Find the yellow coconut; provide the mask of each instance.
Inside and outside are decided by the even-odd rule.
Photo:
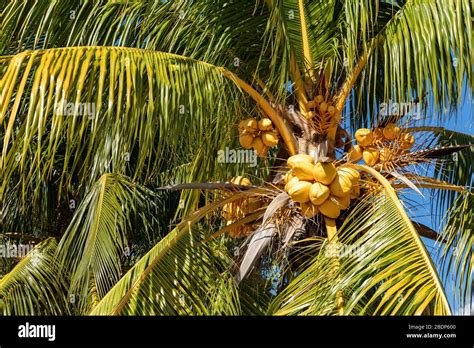
[[[359,145],[364,147],[369,146],[373,143],[373,134],[371,130],[366,128],[361,128],[356,131],[355,136],[356,139]]]
[[[411,148],[414,144],[415,143],[415,139],[414,136],[409,133],[404,133],[401,135],[400,142],[400,147],[403,149],[407,150]]]
[[[348,194],[346,195],[341,197],[337,197],[335,196],[331,198],[336,202],[336,203],[341,210],[344,210],[348,208],[350,204],[350,194]]]
[[[294,166],[292,170],[293,174],[301,180],[305,180],[310,181],[314,180],[313,175],[314,166],[312,163],[304,162],[297,162]]]
[[[291,197],[293,201],[300,203],[305,203],[309,201],[309,192],[312,185],[310,182],[304,181],[298,181],[298,182],[291,186],[291,187],[288,193]]]
[[[320,111],[322,112],[326,112],[328,109],[328,104],[326,102],[322,102],[319,106]]]
[[[331,106],[328,106],[327,110],[330,115],[333,116],[335,115],[337,110],[334,106],[330,105]]]
[[[382,161],[390,161],[394,159],[393,157],[396,155],[394,150],[391,148],[386,147],[379,150],[379,160]]]
[[[330,195],[330,191],[328,187],[318,182],[316,182],[311,186],[309,194],[310,199],[313,204],[318,205],[322,204],[329,196]]]
[[[284,175],[284,179],[285,183],[287,183],[292,179],[295,177],[292,171],[291,170],[289,171]]]
[[[288,181],[285,186],[285,191],[289,192],[292,186],[298,182],[301,181],[296,177],[294,177]]]
[[[300,162],[304,162],[312,164],[314,163],[314,158],[306,154],[298,154],[290,157],[287,161],[289,167],[292,168],[293,168],[295,164]]]
[[[256,150],[257,154],[257,155],[261,156],[261,154],[265,153],[267,147],[265,145],[260,137],[255,137],[253,143],[252,142],[252,147]]]
[[[310,202],[306,203],[301,203],[301,212],[303,216],[310,219],[317,215],[318,211],[318,207],[313,204]]]
[[[348,153],[349,157],[349,161],[354,162],[358,162],[361,158],[362,160],[362,152],[363,152],[362,148],[358,145],[355,145],[350,148]]]
[[[393,123],[389,123],[384,127],[383,132],[384,137],[389,140],[393,140],[398,138],[400,134],[400,128],[394,124]]]
[[[275,133],[271,132],[264,132],[261,136],[263,142],[266,146],[271,147],[275,146],[277,145],[279,141],[277,136]]]
[[[378,153],[380,152],[374,149],[365,149],[363,152],[363,157],[364,161],[367,165],[372,166],[376,164],[379,159],[380,154]]]
[[[336,218],[340,215],[340,210],[336,203],[332,200],[331,199],[327,199],[324,203],[319,206],[318,207],[319,211],[325,216],[335,219]]]
[[[254,138],[252,134],[244,131],[244,132],[239,135],[239,142],[242,147],[246,149],[248,149],[252,148],[252,145]]]
[[[264,118],[258,121],[258,128],[262,131],[267,131],[272,129],[272,121],[268,118]]]
[[[224,205],[222,209],[222,215],[224,219],[228,221],[228,220],[232,220],[234,217],[232,210],[232,204],[230,203],[228,203]]]
[[[339,167],[338,169],[338,173],[341,175],[346,175],[351,181],[354,184],[358,182],[360,178],[360,173],[356,170],[350,167]]]
[[[248,178],[241,176],[235,176],[237,177],[233,177],[230,182],[235,185],[249,186],[253,184],[251,182]]]
[[[244,130],[245,130],[252,133],[256,132],[258,129],[258,124],[256,119],[254,118],[251,118],[244,120]]]
[[[313,172],[314,179],[319,182],[320,182],[325,185],[329,185],[334,179],[337,174],[336,168],[335,167],[333,163],[329,163],[319,162],[315,164]]]
[[[315,101],[319,104],[323,102],[324,101],[324,97],[321,95],[317,95],[315,99]]]
[[[350,194],[351,189],[352,187],[352,183],[350,178],[342,173],[340,173],[344,175],[341,175],[338,173],[333,181],[329,186],[332,195],[338,197],[342,197],[347,195]]]
[[[245,129],[246,123],[247,125],[247,120],[243,120],[239,122],[238,127],[240,131],[244,131]]]

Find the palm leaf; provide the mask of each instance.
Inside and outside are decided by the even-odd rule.
[[[203,243],[205,235],[199,231],[192,231],[192,226],[204,217],[225,204],[240,198],[245,195],[250,194],[250,191],[237,193],[223,200],[212,203],[201,208],[184,220],[155,246],[130,269],[103,298],[90,313],[94,315],[123,315],[137,314],[148,315],[193,314],[200,315],[213,312],[213,303],[209,303],[209,296],[216,296],[212,289],[230,289],[226,287],[219,287],[221,277],[230,273],[216,263],[216,259],[213,255],[207,244]],[[235,298],[230,293],[228,298]],[[218,301],[217,308],[222,308]]]
[[[66,278],[70,281],[69,296],[79,299],[75,306],[80,313],[85,313],[92,304],[90,300],[99,301],[119,279],[122,274],[122,264],[128,248],[130,249],[130,241],[133,231],[136,235],[141,227],[146,232],[141,234],[139,239],[150,238],[148,230],[157,225],[152,216],[157,212],[157,206],[154,202],[155,195],[145,188],[129,182],[126,178],[111,174],[104,174],[86,195],[77,209],[68,228],[60,242],[57,254]]]
[[[0,311],[6,315],[55,315],[66,314],[69,312],[65,288],[65,284],[58,275],[59,266],[55,258],[57,244],[54,238],[48,238],[36,246],[7,274],[0,279]]]

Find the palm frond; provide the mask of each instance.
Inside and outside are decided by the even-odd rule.
[[[151,238],[149,229],[157,226],[152,216],[157,213],[156,196],[150,191],[145,188],[130,182],[125,178],[118,175],[104,174],[91,189],[77,208],[70,224],[59,244],[57,255],[65,276],[70,282],[68,293],[78,299],[75,303],[75,308],[81,313],[86,313],[92,304],[90,301],[93,297],[97,301],[104,297],[109,290],[119,279],[122,274],[124,260],[131,248],[130,240],[133,233],[137,234],[140,227],[145,231],[139,238]]]
[[[354,97],[354,111],[357,122],[353,122],[354,126],[371,123],[375,125],[376,106],[372,104],[374,100],[378,103],[393,101],[400,103],[416,101],[428,92],[430,105],[440,121],[444,119],[444,112],[451,110],[460,102],[462,96],[461,87],[472,88],[472,67],[470,55],[470,49],[472,41],[472,24],[470,18],[463,14],[472,12],[470,1],[403,0],[397,1],[379,1],[377,6],[372,6],[370,0],[345,1],[346,13],[353,13],[347,20],[347,35],[346,44],[350,65],[354,65],[373,43],[374,51],[368,58],[365,68],[356,86]]]
[[[215,289],[232,291],[228,286],[221,287],[220,279],[230,274],[223,265],[219,265],[218,261],[207,244],[203,243],[206,235],[197,229],[193,229],[193,225],[206,216],[225,204],[241,198],[248,194],[248,191],[235,194],[227,198],[202,207],[185,219],[156,245],[129,270],[91,311],[92,315],[124,315],[128,314],[157,315],[187,314],[194,315],[209,314],[215,310],[220,313],[222,308],[220,301],[216,303],[217,308],[212,309],[214,304],[209,302],[209,296],[216,296]],[[231,299],[235,298],[230,292],[227,298]],[[232,311],[237,307],[227,304]]]
[[[209,174],[219,165],[212,155],[227,145],[236,142],[226,130],[244,113],[246,103],[235,84],[223,76],[220,69],[208,64],[172,54],[125,48],[95,47],[80,47],[27,52],[8,58],[6,71],[1,77],[0,116],[3,138],[2,158],[0,164],[4,174],[0,194],[15,174],[19,177],[18,192],[24,200],[28,192],[38,195],[39,184],[59,175],[59,192],[82,192],[104,173],[112,171],[151,182],[163,171],[189,162],[193,163],[186,177],[187,181],[213,181]]]
[[[5,315],[55,315],[66,314],[69,312],[66,294],[66,289],[65,284],[58,275],[59,267],[55,255],[57,244],[54,238],[48,238],[36,246],[23,258],[18,263],[11,271],[0,279],[0,312]]]
[[[473,213],[474,209],[474,194],[467,192],[458,196],[450,210],[446,213],[443,230],[439,237],[446,242],[440,247],[440,260],[442,273],[446,279],[453,277],[454,281],[454,285],[452,290],[455,295],[455,303],[458,308],[464,308],[468,306],[472,309],[472,290],[474,261],[472,255],[474,247],[474,233],[473,229],[474,223]]]

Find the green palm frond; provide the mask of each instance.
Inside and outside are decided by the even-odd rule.
[[[280,22],[286,39],[286,46],[291,48],[294,52],[296,61],[303,75],[311,75],[309,69],[320,71],[324,70],[325,66],[337,53],[339,33],[337,29],[338,17],[336,10],[336,1],[325,1],[321,0],[313,1],[289,0],[276,0],[271,2],[272,11],[277,11],[280,18]]]
[[[249,190],[205,206],[194,212],[167,235],[131,268],[115,285],[97,305],[91,312],[92,315],[168,315],[179,314],[200,315],[212,313],[222,313],[222,309],[226,308],[233,312],[238,308],[237,304],[227,304],[222,308],[222,297],[237,300],[227,282],[221,283],[221,279],[231,275],[225,265],[220,264],[219,258],[213,257],[212,250],[204,241],[206,236],[203,232],[193,226],[206,216],[225,204],[253,193]],[[209,300],[217,296],[221,299],[213,303]],[[229,291],[226,295],[216,293],[216,291]]]
[[[218,165],[212,155],[233,141],[225,128],[245,112],[246,103],[235,84],[223,76],[220,69],[208,64],[172,54],[134,49],[99,47],[81,47],[25,52],[9,58],[6,71],[1,78],[2,92],[0,96],[0,122],[4,136],[0,167],[4,172],[2,191],[15,173],[20,177],[18,189],[23,199],[29,190],[37,194],[40,182],[51,178],[53,174],[59,175],[60,190],[74,191],[91,185],[101,174],[111,171],[124,174],[150,182],[162,171],[190,161],[194,164],[187,177],[188,181],[211,181],[210,175]]]
[[[68,314],[68,310],[65,293],[65,285],[58,276],[59,266],[55,258],[57,244],[54,238],[49,238],[36,246],[7,274],[0,279],[0,312],[5,315],[53,315]]]
[[[69,295],[79,299],[76,306],[80,313],[85,313],[92,304],[86,301],[92,299],[99,301],[118,280],[122,274],[123,260],[132,247],[130,241],[133,231],[136,235],[140,226],[145,232],[138,238],[150,238],[150,228],[157,225],[152,217],[157,211],[157,207],[154,202],[155,196],[152,192],[138,185],[129,182],[126,178],[111,174],[104,174],[91,189],[82,201],[77,209],[67,230],[59,243],[58,252],[58,258],[61,263],[63,271],[70,283],[69,290]]]
[[[446,214],[442,233],[439,238],[447,242],[440,245],[440,253],[441,269],[445,278],[453,276],[454,280],[454,284],[452,290],[455,295],[455,302],[458,308],[463,308],[469,305],[472,311],[472,292],[474,261],[472,255],[474,248],[474,220],[473,216],[474,206],[474,194],[470,193],[466,193],[458,196],[450,210]]]
[[[354,111],[360,119],[355,125],[375,123],[374,119],[371,123],[369,117],[376,114],[371,104],[375,97],[378,103],[392,101],[400,102],[413,102],[424,96],[427,91],[430,95],[430,106],[437,114],[439,119],[443,120],[443,112],[456,106],[462,96],[461,87],[465,85],[468,89],[472,87],[472,67],[470,53],[472,38],[472,25],[470,17],[463,14],[472,12],[470,0],[457,1],[417,0],[381,1],[378,6],[371,6],[369,0],[345,1],[346,13],[353,13],[352,17],[348,17],[348,27],[354,27],[358,24],[358,31],[348,30],[347,56],[352,57],[349,61],[352,66],[372,45],[374,49],[356,86],[357,93],[354,97],[356,101]],[[376,17],[375,24],[364,26],[361,18]]]

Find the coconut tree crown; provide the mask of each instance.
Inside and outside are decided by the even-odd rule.
[[[33,251],[12,262],[4,262],[0,284],[0,308],[4,314],[197,315],[227,314],[382,315],[446,314],[471,302],[473,226],[472,164],[474,160],[473,136],[434,126],[421,105],[428,105],[438,124],[459,116],[454,112],[472,88],[470,1],[464,0],[373,0],[297,0],[53,1],[0,0],[0,166],[1,238],[37,244]],[[417,222],[409,208],[411,191],[422,192],[433,194],[433,210],[439,232]],[[217,161],[223,148],[259,156],[255,164]],[[447,277],[455,277],[455,300],[450,304],[446,295]],[[429,253],[422,237],[436,241],[435,252]]]

